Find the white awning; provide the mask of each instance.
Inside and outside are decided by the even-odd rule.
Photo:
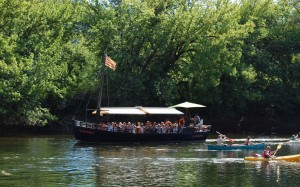
[[[104,107],[106,108],[101,108],[101,114],[111,114],[128,115],[144,115],[145,113],[137,108],[131,107]]]
[[[147,113],[150,114],[176,114],[178,115],[185,114],[181,112],[174,108],[158,107],[145,107],[141,108]]]
[[[107,107],[101,108],[100,113],[103,115],[107,114],[124,115],[139,115],[154,114],[158,114],[175,115],[179,115],[184,114],[181,112],[174,108],[162,107],[143,107],[139,106],[137,107]]]

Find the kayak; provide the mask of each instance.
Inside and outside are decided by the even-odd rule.
[[[257,157],[245,157],[244,161],[245,160],[250,161],[268,161],[272,160],[283,161],[289,161],[293,162],[291,161],[297,162],[299,161],[300,163],[300,154],[295,155],[281,156],[276,157],[272,159],[271,158]]]
[[[289,140],[289,143],[300,143],[300,140]]]
[[[264,147],[264,143],[258,143],[260,144],[245,145],[241,144],[225,145],[208,145],[208,150],[228,150],[245,149],[263,149]]]

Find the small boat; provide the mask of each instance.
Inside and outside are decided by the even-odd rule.
[[[300,161],[300,154],[298,154],[296,155],[280,156],[276,157],[272,159],[272,158],[256,157],[245,157],[245,159],[243,160],[250,161],[269,161],[274,160],[279,161],[283,161],[298,162]]]
[[[240,144],[224,145],[208,145],[208,150],[229,150],[246,149],[262,149],[264,148],[264,144],[262,143],[257,143],[259,144],[246,145]]]

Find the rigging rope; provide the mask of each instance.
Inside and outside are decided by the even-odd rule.
[[[75,116],[76,116],[81,105],[85,97],[86,97],[87,91],[86,91],[83,98],[80,103],[78,107],[77,108],[77,109],[73,117],[72,116],[72,120],[75,120]]]

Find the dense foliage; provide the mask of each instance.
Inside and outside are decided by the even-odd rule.
[[[242,116],[257,115],[272,118],[276,116],[300,114],[300,2],[296,0],[239,0],[235,1],[223,0],[125,0],[121,1],[91,0],[61,0],[57,1],[19,0],[0,0],[0,116],[4,125],[11,124],[43,125],[74,109],[85,92],[94,93],[99,89],[99,73],[101,66],[101,57],[104,52],[118,63],[115,73],[108,69],[109,87],[108,93],[110,106],[169,106],[185,101],[200,103],[208,106],[207,115],[223,117],[227,116],[238,119]],[[103,100],[103,104],[108,105],[107,101]]]

